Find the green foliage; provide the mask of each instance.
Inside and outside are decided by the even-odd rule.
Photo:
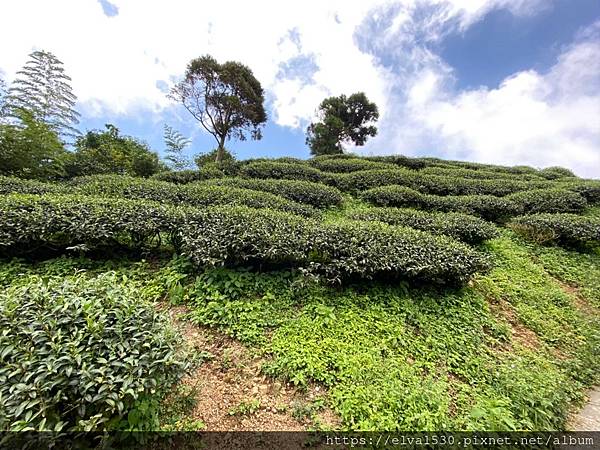
[[[232,178],[221,178],[223,179],[211,180],[210,183],[215,185],[236,187],[271,193],[279,195],[295,202],[308,204],[318,208],[325,208],[338,205],[343,201],[343,197],[340,191],[335,188],[318,183],[306,181],[294,180],[254,179]]]
[[[574,191],[580,193],[591,204],[600,204],[600,180],[588,180],[566,181],[560,180],[555,183],[558,187]]]
[[[70,176],[78,176],[100,174],[117,174],[147,177],[160,171],[162,167],[157,154],[149,149],[147,144],[129,136],[120,135],[119,129],[110,124],[106,124],[106,131],[95,130],[89,131],[76,141],[74,154],[67,165],[67,171]]]
[[[334,182],[336,187],[345,192],[349,192],[353,193],[377,187],[389,185],[399,185],[408,186],[412,184],[412,180],[415,179],[417,173],[418,172],[400,167],[399,168],[380,170],[382,169],[361,171],[347,174],[340,174],[335,177]]]
[[[316,158],[309,161],[310,165],[318,169],[326,172],[341,173],[347,173],[366,170],[389,169],[392,167],[389,163],[369,161],[365,159],[356,158],[332,159],[333,158],[323,159]]]
[[[317,211],[312,207],[294,202],[274,194],[264,192],[260,193],[249,189],[235,188],[194,183],[182,185],[173,184],[165,181],[136,179],[128,177],[116,176],[92,176],[78,178],[72,181],[78,192],[89,195],[158,201],[162,203],[182,204],[195,207],[214,205],[243,205],[255,208],[271,208],[290,212],[308,217],[316,215]]]
[[[251,415],[257,412],[260,408],[261,404],[260,399],[254,399],[246,401],[242,401],[237,405],[228,410],[229,415]]]
[[[235,165],[236,159],[233,153],[224,148],[220,153],[218,148],[213,150],[205,153],[201,153],[195,156],[194,161],[198,168],[202,169],[209,165],[216,165],[216,167],[221,169],[227,171],[233,170],[233,166]],[[220,154],[220,161],[217,162],[217,158]]]
[[[479,218],[461,213],[443,213],[427,212],[410,209],[386,208],[375,208],[352,213],[350,217],[355,220],[378,221],[394,225],[401,225],[439,235],[446,235],[471,244],[476,244],[497,236],[498,232],[494,225]]]
[[[0,176],[0,194],[4,195],[12,193],[35,194],[58,193],[66,192],[68,190],[64,185],[44,182],[33,180],[23,179],[15,177],[8,177]]]
[[[6,100],[5,108],[8,115],[12,116],[21,121],[23,110],[30,114],[33,120],[42,124],[50,131],[60,136],[69,138],[79,136],[80,132],[75,127],[79,122],[79,113],[73,109],[77,99],[73,93],[70,84],[71,78],[65,74],[62,62],[52,53],[45,51],[34,51],[29,55],[29,59],[21,70],[17,72],[17,76],[10,88]]]
[[[183,153],[184,149],[191,144],[191,140],[186,138],[179,132],[175,130],[165,123],[164,128],[164,135],[163,133],[166,149],[166,154],[165,159],[168,161],[171,168],[176,171],[181,171],[185,169],[189,166],[189,162]]]
[[[169,182],[177,184],[187,184],[198,181],[202,181],[207,179],[220,178],[224,176],[223,172],[211,166],[207,166],[200,170],[192,170],[168,171],[160,172],[152,176],[152,179]]]
[[[529,214],[542,213],[572,213],[581,212],[587,205],[586,199],[578,193],[563,189],[536,189],[512,194],[506,197],[509,200],[519,204],[523,211]]]
[[[181,103],[202,126],[209,133],[214,137],[218,145],[215,161],[219,162],[223,160],[226,140],[232,138],[246,140],[248,135],[253,139],[258,140],[262,137],[261,128],[268,119],[264,108],[264,92],[261,85],[248,67],[238,62],[228,61],[220,65],[212,56],[206,55],[199,58],[193,59],[188,65],[184,79],[171,90],[170,97]]]
[[[427,163],[420,158],[413,158],[407,157],[403,155],[389,155],[385,156],[370,156],[364,157],[365,160],[377,162],[381,162],[393,164],[402,167],[415,170],[419,170],[427,166]]]
[[[62,177],[65,173],[64,166],[68,155],[55,131],[47,124],[39,120],[30,112],[24,109],[13,110],[12,115],[18,119],[18,124],[0,124],[0,174],[16,176],[24,178],[54,179]]]
[[[452,166],[430,166],[425,168],[420,172],[424,174],[443,176],[447,176],[459,178],[478,179],[509,179],[519,181],[543,181],[543,177],[535,173],[517,173],[502,171],[498,171],[490,169],[477,169]]]
[[[570,214],[535,214],[515,218],[510,224],[511,228],[530,239],[539,243],[555,242],[566,245],[583,246],[590,244],[600,245],[600,219],[581,216]]]
[[[546,179],[554,180],[555,179],[575,177],[575,174],[570,170],[566,168],[560,167],[549,167],[545,168],[538,173]]]
[[[448,212],[452,211],[475,215],[487,220],[500,222],[508,218],[523,213],[522,208],[516,203],[504,198],[486,195],[458,196],[439,196],[422,194],[407,187],[391,185],[370,189],[362,193],[361,198],[368,202],[378,206],[408,207],[428,210]]]
[[[343,144],[353,143],[358,146],[364,145],[368,137],[377,135],[377,129],[373,124],[379,117],[378,109],[375,103],[370,102],[363,92],[358,92],[348,97],[344,95],[326,98],[319,106],[318,114],[319,122],[309,124],[307,131],[306,143],[311,149],[311,154],[316,155],[343,153]]]
[[[180,221],[178,213],[173,207],[151,202],[131,201],[120,199],[107,199],[70,195],[42,196],[13,194],[0,198],[0,215],[4,218],[0,225],[0,249],[18,246],[18,248],[30,250],[36,246],[56,246],[60,248],[75,246],[83,250],[96,246],[119,246],[131,244],[139,246],[159,238],[161,232],[174,234]]]
[[[318,182],[327,184],[331,181],[331,176],[326,174],[315,168],[299,164],[259,161],[244,165],[241,167],[239,172],[240,176],[250,178],[275,179],[285,179],[307,181]]]
[[[53,431],[119,429],[146,429],[154,426],[152,404],[185,370],[186,364],[179,353],[180,340],[166,318],[156,312],[152,306],[140,302],[134,290],[113,274],[108,273],[92,279],[80,277],[31,279],[27,286],[11,288],[0,292],[0,322],[3,332],[0,338],[0,429],[15,431],[27,430]]]

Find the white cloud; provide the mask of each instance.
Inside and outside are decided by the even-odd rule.
[[[387,142],[393,144],[389,151],[412,154],[436,147],[437,153],[445,157],[506,164],[527,164],[535,166],[559,165],[571,168],[582,176],[600,177],[600,44],[598,23],[581,33],[577,40],[561,53],[556,63],[545,74],[530,70],[517,73],[507,78],[496,88],[485,88],[456,92],[453,88],[452,72],[440,59],[426,61],[419,70],[404,79],[406,86],[398,90],[395,95],[402,98],[388,119],[400,125],[394,127],[386,122],[380,124],[381,135],[369,144],[366,151],[379,152]]]
[[[188,60],[209,52],[219,60],[235,59],[249,65],[265,87],[271,108],[270,121],[294,128],[304,128],[323,97],[362,90],[381,107],[380,135],[367,145],[365,152],[441,153],[445,156],[504,163],[544,165],[561,164],[574,168],[581,174],[598,176],[600,139],[598,125],[600,49],[597,29],[585,30],[548,73],[528,71],[512,75],[497,88],[456,92],[451,68],[424,44],[441,40],[449,31],[464,31],[494,8],[506,8],[516,15],[534,14],[550,4],[543,0],[376,0],[368,2],[326,1],[283,2],[274,0],[254,2],[234,1],[212,2],[125,0],[112,0],[119,14],[108,18],[97,0],[18,0],[1,2],[0,13],[4,20],[0,32],[1,42],[8,42],[0,56],[0,69],[11,79],[33,49],[52,50],[64,62],[84,115],[104,117],[114,115],[140,116],[152,123],[170,105],[163,88],[182,75]],[[281,70],[286,63],[310,59],[310,75]],[[392,64],[382,64],[382,54],[393,60]]]

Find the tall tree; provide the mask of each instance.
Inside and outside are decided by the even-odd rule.
[[[183,154],[183,150],[190,145],[191,141],[183,136],[183,135],[165,123],[164,128],[164,139],[166,148],[165,152],[166,152],[165,160],[167,160],[171,168],[175,170],[185,170],[190,164],[189,160]]]
[[[79,122],[79,114],[74,108],[76,97],[73,93],[70,84],[71,78],[65,74],[63,63],[50,52],[42,51],[35,51],[29,55],[29,59],[21,70],[17,72],[16,77],[8,92],[6,107],[10,116],[18,118],[19,110],[27,110],[32,114],[34,119],[46,124],[62,138],[74,138],[81,134],[75,127]]]
[[[330,154],[336,154],[343,153],[343,144],[353,143],[358,146],[364,145],[369,136],[377,135],[377,129],[373,124],[379,117],[378,109],[375,103],[370,102],[363,92],[359,92],[347,97],[343,95],[327,98],[320,104],[317,116],[319,121],[311,123],[307,130],[306,142],[309,146],[313,155]]]
[[[0,123],[2,123],[4,118],[6,114],[6,107],[5,109],[6,102],[7,90],[7,86],[5,82],[1,77],[0,79]]]
[[[264,92],[259,82],[248,67],[238,62],[231,61],[220,64],[211,56],[206,55],[191,61],[188,65],[184,79],[171,90],[170,97],[183,105],[202,126],[209,133],[214,137],[218,145],[215,160],[218,164],[222,160],[225,149],[225,142],[231,138],[246,140],[248,135],[255,140],[262,139],[261,126],[268,120],[264,107]]]

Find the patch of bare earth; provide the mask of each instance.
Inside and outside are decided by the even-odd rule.
[[[181,381],[194,389],[197,404],[190,413],[190,419],[202,421],[206,426],[205,431],[304,431],[317,425],[332,429],[339,428],[340,422],[338,416],[328,408],[321,409],[311,418],[298,413],[307,409],[312,402],[325,394],[323,388],[317,385],[311,386],[303,392],[292,385],[261,374],[261,367],[265,359],[255,354],[237,341],[213,329],[196,325],[179,318],[188,310],[184,307],[169,307],[168,312],[188,343],[199,351],[208,352],[214,356]]]
[[[491,311],[497,316],[504,318],[508,323],[511,329],[512,340],[530,349],[537,349],[540,345],[539,339],[535,332],[534,332],[524,325],[518,318],[511,304],[503,299],[498,301],[490,301],[489,303]]]

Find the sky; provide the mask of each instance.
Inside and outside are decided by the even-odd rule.
[[[189,60],[209,53],[219,61],[236,60],[250,67],[265,90],[268,119],[261,141],[228,142],[238,158],[291,156],[309,158],[304,134],[321,101],[329,96],[363,91],[380,108],[379,133],[362,147],[348,146],[346,150],[366,155],[402,154],[410,156],[432,156],[497,164],[569,167],[579,176],[600,178],[600,0],[379,0],[363,1],[331,0],[277,1],[89,0],[3,0],[0,4],[1,28],[0,76],[10,84],[33,50],[52,51],[63,62],[78,100],[82,131],[103,128],[107,122],[115,125],[124,133],[144,140],[157,152],[164,152],[163,127],[166,123],[192,139],[189,155],[212,150],[216,143],[187,112],[165,95],[183,75]]]

